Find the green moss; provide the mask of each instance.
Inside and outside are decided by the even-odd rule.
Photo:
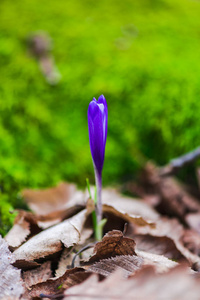
[[[8,199],[8,196],[0,194],[0,235],[4,236],[7,231],[9,230],[12,225],[15,218],[17,214],[14,210],[11,204],[10,203],[10,199]]]
[[[149,158],[154,159],[159,164],[164,164],[170,159],[199,145],[199,122],[200,103],[199,20],[200,6],[198,2],[185,0],[145,0],[135,1],[104,0],[94,3],[90,0],[60,1],[47,0],[39,1],[18,0],[14,1],[8,0],[0,2],[0,63],[1,67],[0,104],[0,183],[8,198],[3,203],[16,207],[22,204],[16,196],[22,187],[35,187],[50,186],[61,180],[70,180],[84,186],[86,176],[93,180],[93,173],[88,141],[87,124],[87,109],[89,101],[103,93],[107,99],[109,112],[109,126],[104,173],[104,184],[125,180],[129,177]],[[29,34],[38,30],[48,31],[54,42],[53,54],[58,68],[62,75],[62,81],[56,86],[48,85],[40,73],[37,63],[27,52],[25,40]]]

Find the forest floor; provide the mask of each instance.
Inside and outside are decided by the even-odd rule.
[[[74,184],[62,183],[55,187],[43,190],[35,190],[27,189],[23,191],[23,196],[31,211],[19,210],[13,226],[4,239],[0,238],[0,291],[1,299],[128,299],[199,299],[200,289],[200,204],[198,192],[179,182],[173,175],[176,165],[169,165],[165,168],[159,168],[151,163],[147,163],[137,183],[129,181],[124,188],[131,194],[139,197],[128,197],[123,195],[116,189],[104,189],[102,195],[104,216],[107,220],[104,230],[104,236],[98,243],[94,239],[91,213],[94,209],[93,200],[88,198],[88,193],[78,190]]]

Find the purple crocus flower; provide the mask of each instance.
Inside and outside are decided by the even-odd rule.
[[[101,191],[102,181],[102,172],[104,160],[105,153],[105,149],[107,134],[107,130],[108,114],[107,105],[105,97],[102,95],[98,98],[98,102],[95,98],[90,102],[88,110],[88,122],[89,134],[90,148],[92,156],[94,166],[96,183],[97,189],[97,211],[96,209],[98,223],[102,217]]]

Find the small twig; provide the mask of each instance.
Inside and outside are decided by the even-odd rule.
[[[98,242],[93,242],[95,243],[91,243],[85,246],[77,252],[74,256],[72,260],[71,267],[72,268],[74,268],[75,264],[75,261],[78,255],[83,252],[90,248],[91,248]]]
[[[64,295],[62,294],[47,295],[42,293],[38,296],[40,296],[40,298],[46,298],[59,300],[57,299],[63,299]]]
[[[172,160],[171,160],[169,164],[161,168],[160,167],[160,172],[159,172],[161,176],[168,176],[173,174],[179,170],[180,169],[184,167],[189,164],[190,164],[196,160],[200,157],[200,146],[192,151],[179,157]]]

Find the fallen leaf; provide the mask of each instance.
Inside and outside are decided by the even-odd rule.
[[[156,222],[156,226],[155,228],[151,228],[148,226],[143,227],[135,226],[134,229],[134,233],[130,235],[133,239],[135,234],[146,235],[150,235],[156,237],[167,237],[173,241],[176,247],[181,254],[186,258],[188,262],[192,265],[195,263],[200,262],[200,258],[196,255],[192,253],[185,247],[184,246],[181,240],[182,237],[184,233],[184,229],[182,225],[179,223],[177,219],[172,219],[162,218]]]
[[[42,294],[49,295],[51,296],[54,295],[59,294],[64,290],[77,284],[79,284],[89,277],[91,274],[90,272],[86,272],[84,269],[80,268],[75,268],[68,270],[60,277],[46,280],[45,282],[39,283],[30,287],[29,296],[29,297],[33,297],[31,299],[35,297],[39,297],[41,293]]]
[[[19,247],[22,243],[26,241],[28,236],[36,234],[41,231],[37,224],[37,217],[30,212],[19,210],[14,222],[14,225],[8,233],[5,238],[5,239],[10,247],[14,250],[14,248]]]
[[[55,212],[64,210],[74,206],[77,204],[83,204],[86,199],[85,195],[82,191],[78,190],[74,184],[64,183],[65,182],[58,184],[58,186],[51,188],[39,190],[26,189],[22,191],[22,195],[29,206],[33,212],[37,215],[46,215],[51,213],[55,213]]]
[[[176,267],[178,264],[164,256],[142,251],[137,250],[136,252],[138,256],[139,257],[143,259],[143,265],[151,265],[155,267],[156,273],[163,273],[169,271],[169,269]]]
[[[102,275],[106,277],[112,273],[117,269],[121,269],[123,272],[123,276],[127,277],[142,266],[143,262],[143,259],[137,256],[133,255],[119,255],[121,256],[112,257],[107,259],[103,259],[98,262],[91,265],[88,269],[88,270]]]
[[[144,251],[136,250],[136,253],[134,252],[135,244],[133,240],[123,237],[122,233],[114,230],[108,233],[109,235],[105,235],[102,242],[97,243],[94,249],[94,253],[96,250],[96,254],[90,258],[89,262],[89,266],[88,270],[95,272],[102,275],[107,276],[118,268],[122,269],[125,276],[129,275],[144,265],[151,265],[155,267],[157,273],[161,273],[166,272],[173,267],[177,266],[177,263],[168,259],[168,258],[162,255],[158,255]],[[124,254],[118,254],[123,251],[120,249],[123,249]],[[102,257],[111,257],[106,259]],[[85,264],[88,265],[88,263]]]
[[[200,292],[200,279],[192,277],[188,272],[187,268],[183,266],[179,266],[172,269],[168,272],[163,274],[156,274],[156,273],[153,267],[145,267],[138,271],[131,277],[127,279],[123,277],[122,271],[118,270],[109,276],[104,281],[99,282],[97,276],[93,275],[84,282],[69,289],[64,292],[65,295],[64,300],[78,300],[81,298],[82,300],[95,299],[115,299],[122,300],[126,299],[133,300],[131,299],[150,300],[161,300],[166,299],[175,300],[179,299],[184,300],[192,299],[193,300],[198,300]]]
[[[23,273],[22,277],[24,281],[25,285],[27,288],[38,283],[43,282],[52,277],[51,264],[51,263],[52,262],[48,261],[44,263],[39,267],[33,270],[31,270],[24,272]]]
[[[112,207],[116,210],[124,214],[124,213],[129,215],[138,216],[138,219],[143,219],[147,220],[156,221],[159,217],[159,215],[152,207],[138,199],[133,198],[124,196],[120,194],[113,189],[104,189],[102,193],[102,201],[103,203]]]
[[[59,261],[57,270],[56,271],[56,277],[60,277],[61,276],[65,273],[66,269],[67,267],[67,269],[71,268],[72,261],[75,255],[76,254],[69,249],[65,248],[63,251]],[[81,238],[78,244],[73,250],[75,250],[77,253],[82,247],[83,249],[83,245],[93,232],[93,230],[89,228],[84,228],[81,232]],[[75,266],[78,266],[80,262],[79,257],[77,257],[75,262]]]
[[[23,292],[24,292],[23,283],[21,279],[20,272],[21,271],[17,269],[11,265],[14,261],[14,258],[11,252],[9,251],[8,246],[5,240],[0,236],[0,295],[1,299],[19,299]]]
[[[37,215],[37,222],[38,226],[42,229],[45,229],[51,226],[55,225],[64,220],[71,217],[82,210],[85,207],[82,205],[77,205],[79,204],[75,205],[66,209],[61,210],[49,213],[50,214],[42,215]]]
[[[56,270],[55,277],[61,277],[66,271],[66,269],[70,269],[73,258],[75,254],[75,253],[70,250],[72,249],[65,248],[63,251],[58,263],[58,266]],[[79,257],[77,257],[76,264],[75,266],[77,266],[78,263],[79,265]]]
[[[160,203],[157,208],[160,211],[165,214],[179,217],[182,220],[184,220],[187,213],[192,213],[200,211],[200,204],[198,200],[187,192],[183,185],[175,179],[170,177],[160,175],[160,169],[155,166],[154,164],[149,162],[145,167],[143,173],[141,177],[141,182],[142,186],[150,188],[153,194],[159,195]]]
[[[15,261],[17,260],[15,260],[12,265],[15,267],[19,268],[17,269],[22,269],[24,271],[33,269],[40,266],[41,264],[34,261],[27,261],[23,259],[19,260]]]
[[[87,210],[85,209],[73,217],[62,222],[41,232],[35,236],[30,239],[16,250],[14,252],[15,257],[16,261],[21,260],[31,261],[46,257],[62,250],[62,245],[68,248],[78,243],[80,239],[80,234],[87,216]]]
[[[114,230],[107,233],[100,242],[97,243],[94,248],[94,252],[95,254],[89,259],[89,263],[96,262],[102,259],[113,257],[121,255],[135,255],[135,244],[134,240],[126,237],[124,237],[122,232],[117,230]]]
[[[114,206],[109,206],[111,205],[104,204],[103,207],[103,212],[105,215],[109,213],[109,214],[114,216],[120,218],[126,222],[132,223],[139,226],[145,226],[147,225],[153,227],[155,226],[155,223],[150,220],[146,220],[142,217],[139,215],[133,215],[129,213],[125,213],[125,212],[115,208]],[[114,223],[112,222],[111,222],[112,224]],[[109,217],[108,218],[109,220]]]
[[[133,235],[133,237],[136,243],[136,249],[143,251],[152,253],[154,254],[163,255],[169,259],[182,260],[184,259],[184,257],[180,251],[177,248],[173,240],[166,236],[153,236],[148,234],[142,235],[137,234],[139,235]]]

